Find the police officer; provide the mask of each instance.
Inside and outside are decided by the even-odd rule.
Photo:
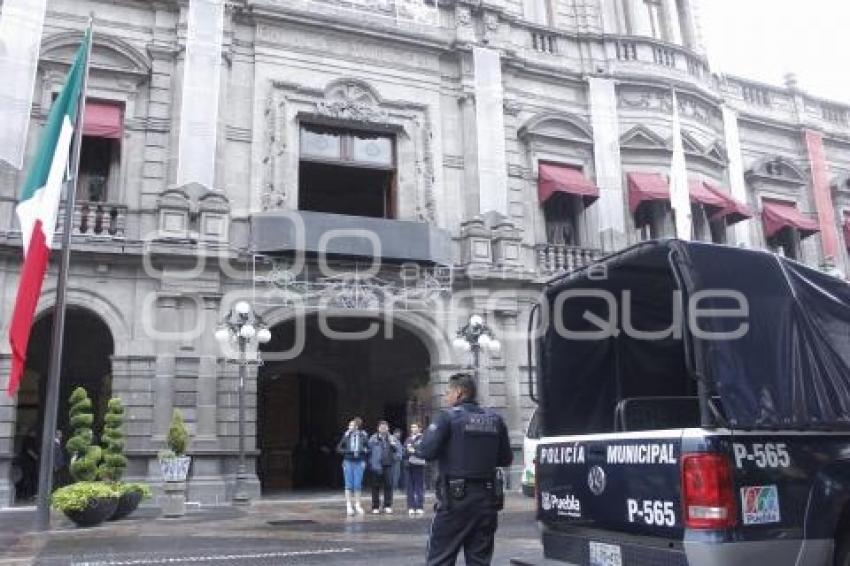
[[[444,400],[448,406],[428,428],[415,455],[428,460],[439,460],[438,499],[437,511],[432,524],[428,547],[428,566],[454,565],[460,549],[464,549],[467,566],[485,566],[490,564],[494,548],[494,539],[503,496],[501,477],[495,468],[510,465],[513,458],[506,426],[500,415],[478,406],[476,402],[476,383],[470,374],[460,373],[450,376]]]

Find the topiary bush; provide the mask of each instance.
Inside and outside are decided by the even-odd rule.
[[[166,441],[169,448],[178,457],[185,455],[188,443],[189,436],[181,411],[177,409],[174,409],[171,423],[167,435]]]
[[[75,481],[79,482],[83,481],[90,482],[95,480],[98,472],[98,467],[102,454],[101,448],[93,443],[93,433],[91,428],[93,422],[92,403],[85,389],[79,386],[72,393],[69,399],[71,436],[66,444],[66,449],[71,458],[70,472]]]
[[[124,409],[120,399],[114,397],[108,401],[107,409],[104,419],[104,427],[101,440],[103,447],[103,460],[98,469],[98,479],[115,482],[120,481],[127,466],[127,458],[123,455],[124,447],[124,439],[122,430]]]

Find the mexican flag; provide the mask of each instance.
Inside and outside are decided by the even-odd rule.
[[[74,59],[63,89],[52,105],[40,142],[38,152],[30,166],[16,211],[21,226],[24,259],[16,301],[11,321],[9,338],[12,352],[11,374],[7,386],[8,396],[14,396],[18,389],[25,365],[27,349],[33,318],[41,291],[55,232],[62,188],[69,172],[70,156],[86,69],[86,58],[92,33],[88,31]]]

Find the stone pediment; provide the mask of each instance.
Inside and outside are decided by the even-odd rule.
[[[682,131],[681,135],[684,152],[687,154],[698,156],[704,156],[706,152],[705,147],[690,134],[688,132]]]
[[[585,121],[577,116],[566,113],[547,113],[535,117],[527,121],[518,131],[518,138],[523,139],[538,137],[568,142],[592,145],[593,141],[592,129]]]
[[[758,160],[744,173],[748,181],[789,186],[800,186],[807,185],[809,181],[807,176],[801,169],[788,159],[778,156],[769,156]]]
[[[92,48],[91,65],[94,70],[105,70],[143,76],[149,76],[152,64],[149,57],[126,41],[117,37],[98,32],[94,36]],[[41,60],[52,62],[70,63],[79,47],[82,36],[80,32],[63,32],[48,36],[43,40],[41,48]]]
[[[728,162],[728,155],[725,147],[720,141],[716,141],[708,147],[704,155],[709,159],[724,164]]]
[[[633,127],[620,137],[620,147],[629,149],[669,150],[667,143],[661,136],[649,128],[642,125],[638,125]]]

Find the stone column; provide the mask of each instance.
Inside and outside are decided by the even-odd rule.
[[[158,442],[164,442],[168,431],[174,405],[174,384],[176,365],[175,355],[167,340],[159,340],[155,366],[154,387],[153,441]],[[157,316],[162,321],[169,321],[161,327],[165,332],[172,333],[177,330],[177,300],[173,297],[164,297],[159,300]]]
[[[518,304],[512,300],[509,305],[507,302],[497,305],[496,319],[497,323],[494,332],[502,347],[499,358],[504,361],[505,379],[501,387],[505,405],[504,417],[509,430],[511,445],[514,451],[514,464],[509,479],[509,486],[514,487],[519,487],[521,467],[516,465],[522,461],[523,429],[522,425],[524,409],[521,374],[526,356],[525,351],[524,329],[519,328],[518,321]]]
[[[836,209],[833,202],[829,175],[823,143],[823,133],[809,129],[804,129],[803,135],[810,167],[812,182],[812,189],[820,230],[820,236],[822,244],[822,257],[820,258],[822,267],[836,270],[841,260],[839,256],[845,255],[839,246],[839,240],[836,222]]]
[[[724,125],[725,142],[728,158],[728,173],[731,196],[743,203],[748,204],[748,194],[744,176],[743,157],[741,147],[737,113],[724,103],[721,107]],[[733,240],[732,245],[746,247],[752,247],[753,243],[751,235],[753,220],[744,220],[733,225]]]
[[[470,92],[459,98],[458,103],[462,123],[463,155],[464,164],[461,191],[459,200],[463,207],[462,218],[472,218],[478,215],[480,211],[479,198],[479,179],[478,168],[474,166],[477,162],[478,153],[474,95]]]
[[[153,421],[154,440],[164,442],[171,419],[173,407],[173,383],[175,372],[175,357],[173,353],[161,353],[156,357],[154,383],[154,410]]]
[[[700,4],[701,0],[683,0],[678,3],[678,8],[681,13],[681,33],[684,46],[701,55],[705,55],[705,48],[702,35],[700,20]]]
[[[624,190],[619,141],[619,122],[615,84],[613,79],[592,76],[589,80],[589,94],[591,110],[591,118],[594,135],[594,159],[597,185],[600,190],[600,198],[587,209],[595,214],[602,250],[613,251],[625,247],[627,240],[625,209],[626,196]]]
[[[500,55],[498,51],[491,49],[474,47],[473,54],[475,101],[475,132],[477,144],[476,162],[478,171],[479,213],[496,212],[504,216],[508,216],[508,199],[504,115],[504,99]]]
[[[680,19],[676,0],[663,0],[662,9],[665,31],[666,29],[665,37],[667,41],[683,46],[683,33],[680,26]]]
[[[629,34],[637,36],[652,37],[652,25],[648,7],[645,0],[627,0],[627,17],[629,25]]]
[[[625,20],[625,15],[623,11],[622,0],[601,0],[602,24],[603,33],[617,35],[626,33],[627,27]]]
[[[197,386],[196,441],[199,447],[213,448],[217,447],[217,394],[218,382],[217,378],[219,347],[214,338],[214,333],[217,322],[219,296],[204,296],[201,301],[204,311],[198,314],[204,321],[202,334],[198,339],[199,362]]]
[[[179,129],[177,183],[181,185],[191,182],[198,182],[208,188],[215,187],[215,162],[221,75],[221,56],[224,21],[224,0],[193,0],[189,5],[187,16],[187,32],[182,85]]]

